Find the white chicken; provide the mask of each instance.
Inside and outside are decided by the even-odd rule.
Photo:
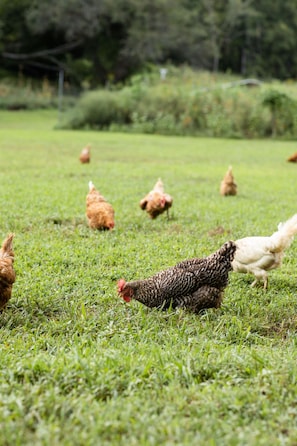
[[[289,247],[293,241],[294,237],[297,233],[297,214],[294,214],[287,222],[278,224],[278,230],[270,236],[264,237],[260,236],[246,237],[235,241],[237,247],[232,265],[233,271],[241,273],[250,273],[254,275],[255,279],[251,286],[255,286],[259,281],[263,281],[264,285],[264,290],[266,290],[268,286],[268,275],[267,271],[278,268],[281,264],[285,249]]]

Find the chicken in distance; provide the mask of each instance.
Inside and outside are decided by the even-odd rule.
[[[220,185],[220,194],[223,196],[233,196],[237,194],[237,185],[235,181],[234,182],[234,178],[232,170],[232,166],[229,166],[229,167]]]
[[[86,198],[86,213],[88,224],[90,228],[94,229],[105,230],[103,229],[111,230],[115,227],[114,210],[111,204],[108,203],[105,199],[95,187],[91,180],[89,183],[89,192]]]
[[[84,164],[85,163],[90,163],[90,149],[91,147],[89,143],[87,146],[83,148],[80,154],[79,158],[80,162]]]
[[[154,187],[139,203],[141,209],[146,211],[150,217],[150,218],[154,219],[158,217],[158,216],[166,211],[167,213],[167,218],[169,218],[169,209],[172,205],[173,201],[172,197],[168,194],[164,192],[164,186],[162,180],[159,178]]]
[[[287,160],[288,162],[292,162],[296,163],[297,161],[297,152],[296,152],[290,156]]]
[[[258,236],[246,237],[235,241],[237,249],[232,264],[233,271],[241,273],[250,273],[254,275],[255,279],[251,286],[255,286],[258,282],[262,281],[264,286],[265,291],[268,287],[268,271],[275,269],[281,266],[284,251],[291,245],[297,232],[297,214],[294,214],[287,222],[278,224],[278,230],[270,236]]]

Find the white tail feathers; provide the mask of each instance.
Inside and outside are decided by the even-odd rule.
[[[89,184],[89,191],[90,191],[95,188],[95,187],[92,181],[89,181],[88,186]]]
[[[276,232],[271,236],[271,240],[274,246],[274,249],[276,252],[281,251],[289,247],[293,241],[295,236],[297,233],[297,214],[294,214],[291,218],[284,223],[279,223],[278,227],[278,231]]]

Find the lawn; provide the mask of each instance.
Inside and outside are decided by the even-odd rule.
[[[296,151],[296,143],[265,140],[228,140],[55,130],[58,114],[49,110],[29,112],[0,112],[1,208],[1,241],[8,232],[14,232],[15,268],[17,277],[7,309],[0,316],[1,343],[0,358],[0,445],[128,445],[133,446],[146,445],[297,445],[297,311],[296,292],[297,239],[288,250],[281,268],[271,272],[268,292],[250,286],[252,276],[232,273],[221,308],[196,315],[180,310],[163,312],[148,309],[137,302],[126,304],[116,296],[116,281],[123,276],[127,280],[147,277],[184,259],[205,256],[216,250],[227,240],[252,235],[271,235],[280,223],[296,213],[296,165],[286,162],[286,158]],[[112,232],[91,231],[86,225],[85,200],[90,179],[115,208],[116,227]],[[153,221],[138,207],[139,200],[152,188],[158,177],[162,178],[165,188],[174,198],[170,220],[164,215]],[[218,187],[230,163],[239,188],[237,197],[220,197]],[[86,143],[91,143],[91,164],[82,166],[78,160],[79,152]]]

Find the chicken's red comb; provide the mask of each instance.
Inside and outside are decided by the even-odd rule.
[[[127,282],[123,279],[120,279],[117,283],[117,289],[119,294],[121,293],[126,283]]]

